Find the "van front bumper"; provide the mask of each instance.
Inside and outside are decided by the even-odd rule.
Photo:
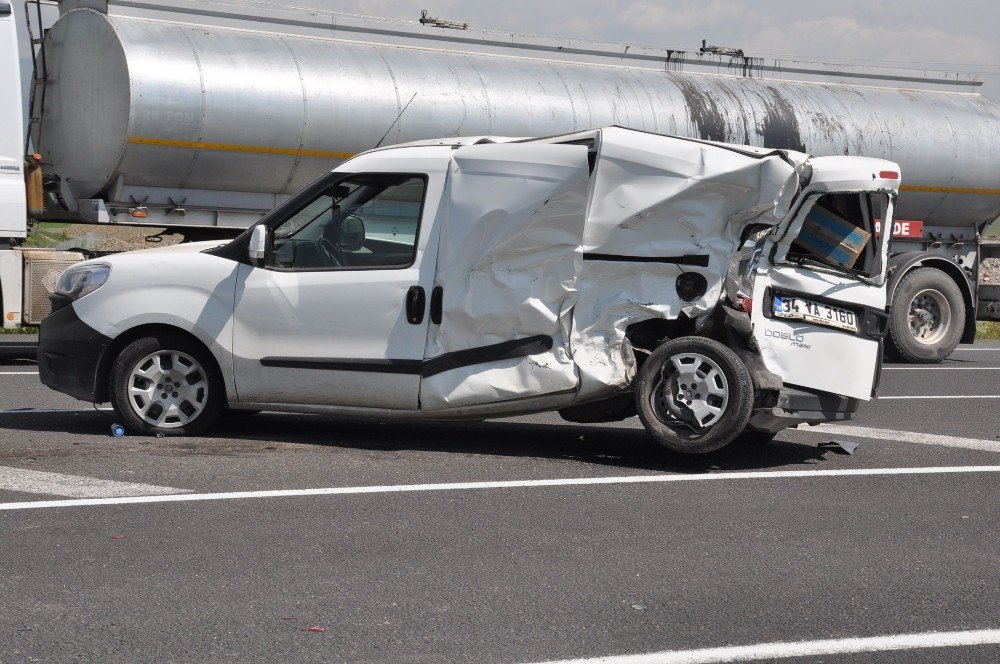
[[[79,399],[94,403],[106,400],[106,395],[98,393],[98,372],[105,354],[112,341],[83,322],[78,316],[73,305],[69,304],[58,309],[44,319],[40,325],[37,355],[40,381],[46,386]]]
[[[754,408],[749,425],[752,430],[772,433],[801,424],[817,424],[855,419],[861,400],[802,387],[785,385],[778,394],[777,403],[772,406]]]

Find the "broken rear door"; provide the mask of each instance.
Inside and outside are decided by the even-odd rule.
[[[765,243],[754,281],[752,312],[754,335],[768,369],[782,377],[786,386],[807,388],[860,399],[870,398],[877,383],[886,318],[886,289],[887,237],[879,238],[875,233],[875,219],[891,219],[893,201],[886,192],[816,193],[807,195],[796,213],[785,218]]]

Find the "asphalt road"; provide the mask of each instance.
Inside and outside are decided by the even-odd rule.
[[[604,426],[566,424],[553,414],[473,424],[377,423],[268,413],[229,419],[205,436],[179,439],[109,436],[112,415],[41,387],[31,361],[0,361],[0,662],[146,661],[533,662],[789,642],[881,637],[850,653],[798,657],[803,662],[997,662],[1000,645],[966,645],[871,652],[903,635],[924,634],[941,646],[944,632],[1000,630],[1000,343],[964,347],[938,368],[887,364],[879,400],[865,406],[853,430],[793,430],[764,447],[740,445],[700,458],[664,454],[648,440],[636,420]],[[817,446],[829,440],[861,443],[852,456]],[[143,494],[164,502],[117,503],[104,497]],[[723,660],[653,658],[647,661],[743,661],[733,649]],[[92,496],[97,504],[49,503]]]

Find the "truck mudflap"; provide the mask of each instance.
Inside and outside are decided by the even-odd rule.
[[[76,313],[75,307],[71,304],[58,309],[43,320],[40,327],[37,357],[40,381],[46,386],[79,399],[93,403],[97,401],[98,370],[104,355],[112,341],[83,322]],[[102,401],[107,399],[101,395]]]
[[[862,400],[798,386],[786,385],[779,391],[775,405],[754,408],[748,428],[757,431],[773,433],[798,424],[817,424],[827,422],[845,421],[854,419]]]

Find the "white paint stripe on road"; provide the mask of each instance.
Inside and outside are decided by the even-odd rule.
[[[38,375],[39,371],[1,371],[0,375]]]
[[[170,487],[99,479],[91,477],[39,471],[9,467],[0,467],[0,490],[65,496],[82,499],[95,499],[121,497],[190,493],[190,491]]]
[[[712,664],[811,656],[894,651],[1000,644],[1000,629],[942,632],[935,632],[856,638],[830,639],[796,642],[782,642],[688,650],[678,650],[636,655],[612,656],[552,661],[543,664]]]
[[[811,427],[802,424],[795,430],[800,431],[839,435],[853,436],[864,438],[897,442],[905,442],[995,452],[1000,452],[1000,441],[966,438],[906,431],[888,430],[858,426],[824,424]]]
[[[1000,465],[984,466],[964,466],[785,471],[729,472],[688,475],[664,475],[622,476],[452,483],[318,488],[312,489],[269,490],[175,495],[155,495],[131,497],[6,503],[0,503],[0,511],[54,507],[67,507],[226,500],[240,499],[423,492],[598,485],[612,485],[766,479],[850,477],[857,476],[1000,473]]]
[[[966,367],[944,366],[924,366],[894,367],[883,367],[883,371],[897,371],[901,370],[920,371],[938,371],[943,370],[966,371],[1000,371],[1000,367]]]
[[[32,414],[55,413],[85,413],[97,411],[102,412],[114,411],[112,407],[84,408],[53,408],[49,409],[39,408],[29,408],[20,408],[5,410],[0,410],[0,415],[19,414]]]
[[[956,348],[953,352],[1000,352],[1000,348]]]
[[[1000,395],[901,395],[899,396],[878,396],[876,400],[910,400],[933,399],[1000,399]]]

